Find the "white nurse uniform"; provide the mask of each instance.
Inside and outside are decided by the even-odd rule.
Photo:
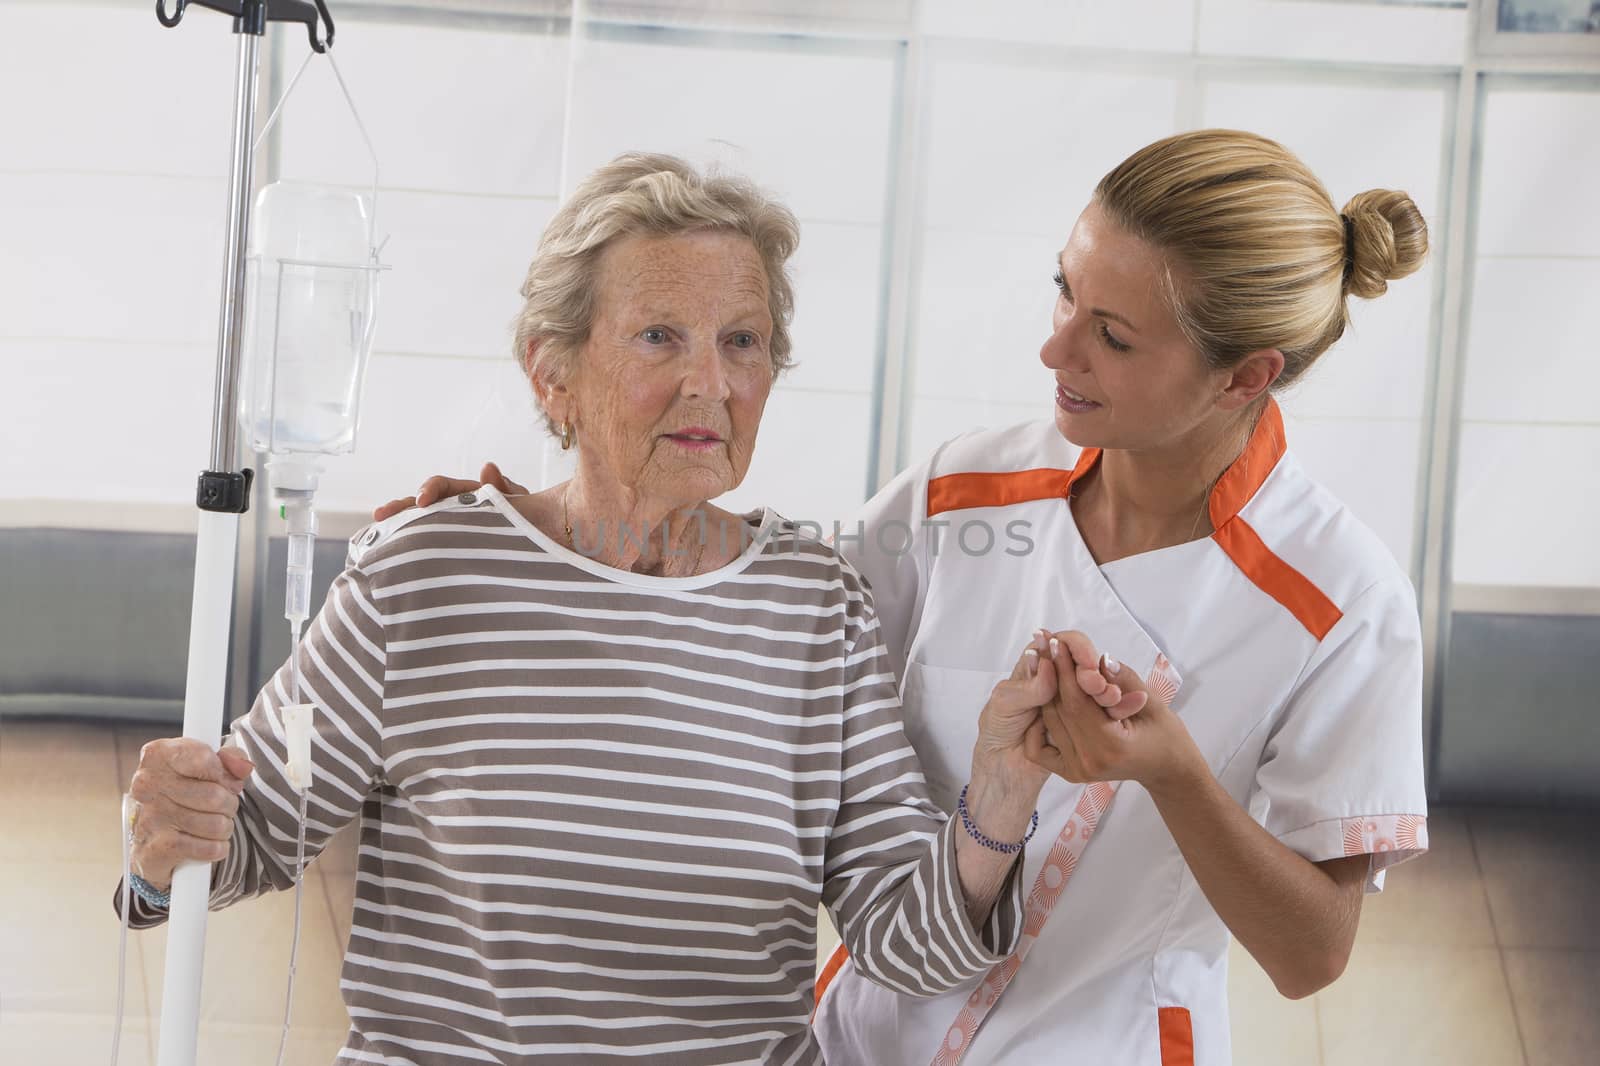
[[[1074,481],[1093,468],[1100,452],[1069,445],[1049,421],[962,436],[898,478],[867,504],[861,530],[844,530],[838,545],[871,583],[890,656],[901,680],[908,731],[936,802],[951,810],[968,772],[979,710],[1037,626],[1082,630],[1103,650],[1161,685],[1225,789],[1279,840],[1312,862],[1370,854],[1369,892],[1381,889],[1384,868],[1427,849],[1421,727],[1422,654],[1414,590],[1383,544],[1287,453],[1280,410],[1269,401],[1247,447],[1210,494],[1211,537],[1097,566],[1081,537],[1067,501]],[[1228,931],[1203,895],[1151,800],[1137,783],[1083,787],[1052,777],[1040,800],[1040,833],[1025,855],[1024,884],[1031,888],[1024,957],[1008,960],[982,981],[932,1000],[901,997],[862,978],[841,950],[825,969],[814,1023],[830,1066],[1092,1063],[1102,1066],[1224,1066],[1231,1061],[1226,994]]]

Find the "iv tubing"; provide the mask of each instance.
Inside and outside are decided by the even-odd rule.
[[[317,523],[312,501],[314,488],[282,493],[287,497],[284,513],[289,529],[287,557],[285,616],[291,627],[291,706],[299,708],[302,700],[301,641],[304,623],[309,614],[310,591]],[[276,1064],[282,1066],[292,1021],[293,998],[301,925],[305,855],[307,807],[310,781],[306,779],[293,782],[300,792],[295,865],[295,912],[285,998],[284,1018]],[[294,748],[287,710],[283,710],[286,751],[292,754]]]
[[[300,793],[295,868],[295,910],[286,988],[284,1018],[276,1064],[281,1066],[284,1060],[292,1017],[293,993],[296,973],[301,924],[308,787]],[[295,704],[299,703],[301,696],[300,646],[302,631],[302,619],[291,618],[291,655],[292,699]],[[306,576],[309,583],[309,565]]]
[[[125,1012],[126,994],[126,958],[130,924],[131,844],[130,836],[132,807],[133,801],[129,794],[124,793],[121,800],[121,832],[122,880],[120,898],[121,927],[119,941],[118,968],[118,979],[111,1059],[111,1066],[117,1066]]]

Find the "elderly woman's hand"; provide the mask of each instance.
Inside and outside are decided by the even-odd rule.
[[[1049,659],[1048,632],[1039,629],[1016,663],[1010,677],[995,686],[980,715],[978,736],[974,746],[970,789],[975,809],[999,805],[1026,821],[1037,795],[1050,774],[1027,756],[1026,739],[1031,729],[1040,721],[1040,707],[1056,696],[1057,671]]]
[[[186,861],[215,862],[227,857],[239,796],[255,766],[235,747],[214,751],[201,741],[184,738],[155,740],[144,746],[128,792],[138,804],[132,825],[131,871],[162,891],[170,885],[175,866]]]
[[[1053,698],[1041,706],[1039,720],[1031,725],[1026,741],[1028,759],[1071,782],[1132,780],[1153,789],[1187,774],[1206,770],[1201,753],[1181,720],[1132,668],[1100,656],[1089,637],[1081,633],[1068,631],[1052,642],[1054,669],[1077,683],[1061,684]]]
[[[965,792],[964,830],[956,838],[957,871],[969,918],[976,927],[986,921],[1015,862],[1017,849],[997,849],[981,842],[974,832],[1007,845],[1026,840],[1040,791],[1049,777],[1047,769],[1030,760],[1025,746],[1031,729],[1038,725],[1041,705],[1054,698],[1057,685],[1056,667],[1048,660],[1048,633],[1040,629],[1020,657],[1009,678],[997,684],[980,714],[978,738],[974,746],[970,781]]]
[[[452,479],[442,475],[435,475],[424,482],[415,496],[394,499],[373,510],[374,521],[382,521],[405,510],[415,507],[425,507],[447,497],[473,491],[488,483],[508,495],[525,495],[528,490],[505,476],[494,462],[485,462],[478,480]]]

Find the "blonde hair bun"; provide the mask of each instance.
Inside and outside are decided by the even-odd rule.
[[[1366,299],[1376,298],[1387,291],[1387,282],[1409,276],[1421,267],[1428,251],[1428,232],[1425,220],[1411,197],[1403,191],[1378,189],[1359,193],[1347,203],[1342,212],[1350,231],[1350,256],[1345,283],[1345,293]]]

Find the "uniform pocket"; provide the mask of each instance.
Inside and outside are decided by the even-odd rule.
[[[945,810],[950,810],[969,775],[980,715],[996,684],[1009,673],[936,667],[912,661],[907,664],[902,694],[907,736],[919,758],[933,799]]]

